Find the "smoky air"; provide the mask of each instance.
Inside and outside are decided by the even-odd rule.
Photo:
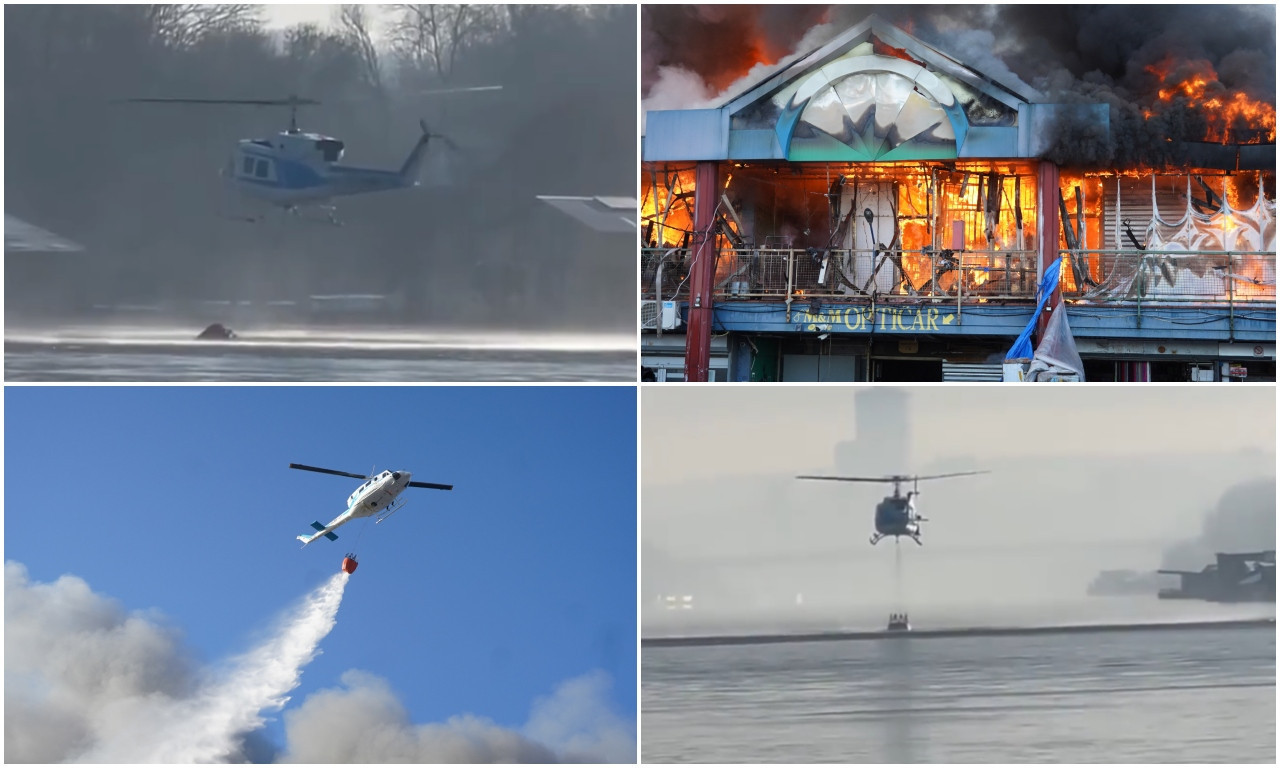
[[[428,36],[413,7],[335,6],[331,24],[269,28],[260,6],[39,6],[5,7],[6,212],[81,244],[84,253],[19,254],[6,260],[6,321],[9,326],[98,318],[130,310],[129,320],[173,323],[194,335],[206,324],[190,317],[203,302],[251,303],[257,306],[305,305],[312,295],[388,296],[388,319],[399,324],[489,329],[582,329],[585,315],[601,330],[631,329],[634,275],[627,238],[592,232],[537,199],[537,195],[633,195],[636,187],[635,71],[636,9],[628,6],[441,6],[436,22],[450,34]],[[121,103],[134,98],[285,99],[292,95],[321,102],[298,110],[299,129],[335,137],[345,144],[344,164],[398,170],[421,135],[420,118],[456,145],[433,141],[423,162],[420,188],[354,196],[337,201],[342,228],[278,216],[256,225],[232,219],[220,173],[241,139],[268,138],[289,126],[288,108]],[[492,84],[503,90],[431,95],[428,91]]]
[[[1023,390],[847,387],[746,391],[644,390],[642,414],[642,617],[645,637],[730,632],[881,630],[890,612],[908,610],[916,629],[1250,618],[1275,612],[1272,603],[1227,605],[1185,600],[1157,600],[1154,586],[1142,594],[1091,598],[1090,585],[1105,571],[1201,570],[1219,553],[1275,549],[1275,402],[1272,388],[1057,391],[1053,398]],[[796,475],[940,474],[984,469],[992,473],[920,483],[921,547],[907,537],[869,544],[876,505],[893,490],[889,484],[804,482]],[[698,444],[697,460],[675,446]]]

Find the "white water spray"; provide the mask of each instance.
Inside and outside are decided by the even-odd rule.
[[[263,726],[263,710],[280,710],[288,700],[288,693],[299,684],[302,668],[319,653],[319,642],[332,630],[349,576],[341,571],[305,598],[299,607],[284,620],[278,632],[261,645],[233,661],[230,671],[222,679],[214,680],[190,700],[151,702],[130,717],[130,726],[113,734],[113,738],[77,759],[81,762],[120,763],[210,763],[224,760],[237,750],[240,735]]]

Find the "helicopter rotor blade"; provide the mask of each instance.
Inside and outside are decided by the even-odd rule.
[[[286,106],[290,107],[320,105],[320,101],[312,99],[295,97],[291,97],[284,99],[215,99],[193,98],[129,98],[118,101],[129,103],[168,103],[191,104],[222,105],[235,104],[257,106]]]
[[[899,482],[910,479],[904,476],[874,477],[823,476],[809,476],[796,476],[796,479],[823,480],[827,480],[851,482]]]
[[[503,90],[503,85],[494,85],[490,86],[455,87],[449,88],[424,90],[419,92],[422,95],[441,95],[457,93],[492,91],[498,91]]]
[[[289,467],[295,469],[346,477],[357,479],[366,479],[368,475],[344,472],[325,468],[313,467],[313,466],[290,463]]]
[[[453,490],[453,485],[440,484],[414,481],[408,482],[408,487],[413,487],[443,490]]]
[[[453,151],[460,152],[461,150],[455,142],[449,137],[443,134],[432,132],[424,119],[420,119],[419,124],[422,131],[423,135],[430,139],[435,139],[442,142]]]
[[[952,473],[928,476],[913,476],[909,479],[914,481],[938,479],[953,477],[986,474],[992,473],[990,470],[983,470],[979,471],[973,471]]]

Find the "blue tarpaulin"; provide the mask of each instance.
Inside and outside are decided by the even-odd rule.
[[[1048,268],[1038,288],[1038,300],[1036,309],[1032,317],[1007,354],[1005,360],[1028,359],[1033,358],[1033,351],[1030,340],[1038,319],[1042,313],[1050,297],[1056,289],[1060,275],[1061,255]]]

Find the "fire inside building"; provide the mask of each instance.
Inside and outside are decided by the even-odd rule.
[[[1026,380],[1031,356],[1010,355],[1014,341],[1026,328],[1056,367],[1056,379],[1102,381],[1275,380],[1275,115],[1273,106],[1240,98],[1195,100],[1204,79],[1170,84],[1157,98],[1200,109],[1207,126],[1203,141],[1171,143],[1162,166],[1115,167],[1061,160],[1063,141],[1110,135],[1109,106],[1102,103],[1055,103],[1015,78],[978,71],[874,15],[712,108],[647,111],[642,149],[641,290],[642,362],[646,379],[699,381],[877,381]]]

